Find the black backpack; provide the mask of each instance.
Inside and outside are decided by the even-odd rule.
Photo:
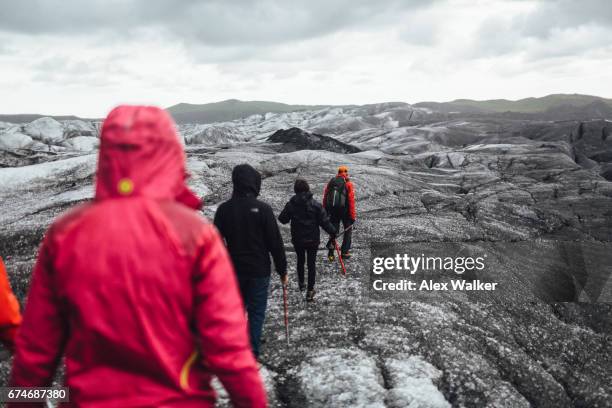
[[[346,184],[344,177],[338,176],[328,182],[326,197],[325,198],[325,205],[326,209],[340,210],[346,208],[347,198],[348,194]]]

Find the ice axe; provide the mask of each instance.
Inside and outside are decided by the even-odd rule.
[[[283,296],[284,316],[285,333],[286,337],[287,346],[289,346],[289,329],[288,312],[288,308],[287,285],[284,283],[282,283]]]

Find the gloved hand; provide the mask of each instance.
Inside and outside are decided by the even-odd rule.
[[[286,272],[285,274],[280,276],[280,278],[282,285],[287,285],[288,283],[288,275]]]
[[[349,219],[349,225],[353,225],[356,221],[355,219]]]
[[[329,233],[330,240],[334,241],[334,239],[335,241],[337,237],[337,233],[335,232],[330,234]]]

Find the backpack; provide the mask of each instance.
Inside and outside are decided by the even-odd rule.
[[[327,209],[340,210],[344,209],[346,207],[348,191],[347,192],[346,181],[342,176],[337,176],[331,180],[328,184],[327,192],[325,198],[325,206]]]

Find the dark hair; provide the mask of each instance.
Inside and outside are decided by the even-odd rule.
[[[295,182],[294,187],[294,192],[297,194],[302,192],[306,192],[310,191],[310,188],[306,180],[298,178]]]

